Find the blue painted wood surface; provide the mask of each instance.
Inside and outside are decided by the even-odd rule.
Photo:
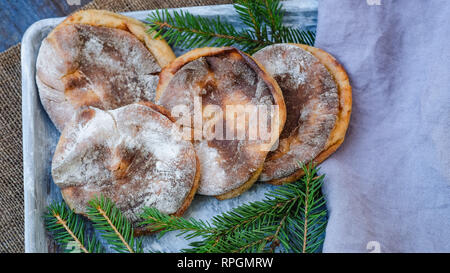
[[[24,32],[30,25],[39,20],[52,17],[64,16],[72,12],[81,6],[90,2],[90,0],[0,0],[0,52],[1,52],[18,43],[21,39]]]

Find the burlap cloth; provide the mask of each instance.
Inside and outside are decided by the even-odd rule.
[[[0,253],[9,252],[24,252],[24,247],[23,177],[22,148],[21,92],[20,44],[19,44],[0,54],[0,168]],[[82,8],[84,9],[88,8],[107,9],[113,11],[130,11],[189,6],[224,4],[232,2],[231,0],[95,0]]]

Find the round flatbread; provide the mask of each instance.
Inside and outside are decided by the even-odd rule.
[[[162,70],[157,90],[157,103],[170,110],[175,118],[181,116],[190,118],[180,123],[184,129],[189,128],[187,137],[192,138],[199,157],[202,171],[199,189],[199,194],[215,196],[220,199],[227,199],[238,195],[250,188],[257,179],[261,171],[266,156],[270,149],[277,140],[284,125],[286,112],[284,102],[279,87],[270,75],[266,73],[262,67],[249,56],[232,47],[224,48],[206,48],[196,49],[178,58]],[[266,130],[258,129],[261,124],[267,125]],[[185,109],[183,116],[178,113],[179,109]],[[212,132],[213,136],[209,138],[208,132]],[[250,136],[257,131],[257,136]],[[196,106],[197,99],[201,105]],[[257,113],[257,118],[253,119]]]
[[[255,53],[253,57],[258,60],[275,79],[278,83],[283,93],[287,110],[287,121],[280,138],[280,146],[268,156],[259,180],[275,184],[281,184],[295,181],[304,174],[300,164],[311,162],[320,163],[336,150],[343,141],[349,122],[351,110],[351,89],[347,74],[341,65],[330,55],[322,50],[304,45],[290,44],[277,44],[265,48]]]
[[[132,103],[142,101],[154,101],[156,88],[158,81],[158,75],[162,68],[175,58],[174,53],[163,39],[152,39],[152,35],[146,34],[145,25],[139,21],[122,15],[100,10],[87,10],[74,13],[55,28],[43,41],[38,54],[36,80],[42,104],[56,127],[61,131],[74,114],[78,108],[85,106],[93,106],[100,109],[111,110]]]
[[[194,148],[191,142],[183,139],[174,129],[174,124],[171,118],[163,108],[149,103],[144,104],[131,104],[111,111],[90,107],[85,107],[79,111],[63,131],[55,152],[52,163],[52,174],[54,182],[61,190],[64,199],[70,208],[77,213],[84,214],[87,204],[91,199],[102,195],[112,200],[117,206],[132,223],[136,223],[139,219],[139,215],[144,207],[155,207],[163,213],[181,216],[190,204],[197,189],[200,175],[199,162]]]

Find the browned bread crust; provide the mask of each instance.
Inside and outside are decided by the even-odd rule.
[[[37,60],[37,68],[36,79],[42,104],[57,128],[61,131],[79,107],[86,106],[92,106],[102,109],[114,109],[121,106],[141,101],[153,101],[158,80],[158,74],[162,68],[175,58],[174,54],[169,45],[161,38],[153,39],[152,35],[147,33],[145,25],[140,21],[126,16],[103,10],[84,10],[72,14],[55,28],[42,43]]]
[[[70,208],[77,213],[84,214],[87,203],[92,197],[103,195],[111,199],[132,223],[136,224],[143,207],[155,207],[164,213],[181,216],[190,205],[199,186],[200,172],[199,160],[192,144],[175,135],[172,131],[174,124],[169,114],[160,106],[147,102],[138,104],[132,104],[110,111],[106,111],[90,107],[82,108],[64,130],[58,143],[52,163],[52,175],[56,185],[60,187],[64,199]],[[146,234],[146,228],[136,226],[136,235]]]
[[[321,49],[301,44],[293,44],[311,53],[324,65],[333,77],[338,89],[339,103],[339,109],[335,125],[330,134],[323,150],[323,151],[316,156],[313,161],[316,164],[320,164],[339,148],[339,146],[343,143],[350,119],[352,107],[352,90],[347,73],[341,64],[330,54]],[[304,175],[304,171],[300,169],[295,172],[285,177],[271,180],[267,182],[274,185],[280,185],[296,181]]]
[[[165,103],[168,100],[173,100],[173,94],[167,95],[167,89],[172,80],[178,72],[189,63],[202,58],[213,56],[217,56],[225,54],[230,54],[231,58],[241,59],[258,75],[267,86],[274,101],[274,104],[279,106],[279,128],[271,131],[277,135],[272,138],[270,143],[263,144],[268,152],[278,138],[284,124],[286,117],[286,109],[281,91],[277,83],[255,59],[240,51],[231,47],[225,47],[223,48],[201,48],[195,49],[177,58],[162,70],[156,93],[156,102],[171,110]],[[223,193],[214,195],[220,200],[232,198],[241,194],[250,188],[257,180],[260,173],[261,173],[264,159],[261,162],[249,176],[248,180],[234,187]],[[268,154],[265,153],[264,158]],[[165,93],[167,97],[164,97]]]
[[[74,13],[68,17],[59,25],[55,29],[61,28],[64,26],[72,24],[84,24],[99,27],[104,27],[120,29],[129,32],[145,44],[148,49],[156,59],[161,67],[165,67],[170,62],[175,59],[175,55],[170,47],[164,39],[160,38],[154,39],[153,35],[147,33],[145,24],[138,20],[127,16],[105,10],[96,10],[92,9],[90,10],[84,10]]]

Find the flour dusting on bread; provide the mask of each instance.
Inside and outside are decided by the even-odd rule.
[[[259,138],[255,140],[249,139],[250,125],[248,121],[251,114],[257,115],[258,122],[267,121],[268,133],[279,135],[277,128],[271,128],[271,119],[280,119],[271,110],[270,106],[278,105],[274,97],[278,95],[274,90],[261,68],[249,57],[232,48],[228,48],[219,53],[200,56],[182,65],[172,76],[157,103],[170,110],[180,105],[186,106],[192,119],[199,114],[204,123],[213,119],[204,115],[207,107],[213,106],[223,113],[223,119],[218,119],[215,125],[215,130],[223,129],[223,135],[215,135],[213,139],[199,139],[195,137],[194,142],[200,161],[202,173],[198,193],[205,195],[218,196],[239,188],[252,179],[261,168],[268,151],[261,148],[264,143],[269,142]],[[244,108],[234,108],[238,110],[228,116],[226,111],[236,106],[254,106],[249,114]],[[258,106],[269,106],[267,112],[258,112]],[[201,105],[196,110],[195,99],[201,100]],[[244,139],[237,136],[240,132],[244,134]],[[282,109],[279,110],[284,112],[284,103]]]
[[[280,145],[277,150],[268,155],[260,180],[265,181],[286,177],[300,169],[299,163],[307,163],[315,158],[319,153],[323,151],[332,130],[336,123],[339,107],[338,89],[333,77],[322,63],[313,55],[297,46],[288,44],[278,44],[262,49],[253,55],[276,80],[282,89],[285,100],[288,115],[285,127],[280,137]]]
[[[128,32],[120,29],[79,24],[71,24],[56,28],[43,42],[39,52],[37,63],[37,78],[41,82],[41,86],[49,86],[46,91],[39,87],[40,97],[44,107],[57,128],[62,130],[66,122],[70,121],[77,108],[84,106],[92,106],[106,110],[114,109],[129,104],[142,101],[153,101],[155,97],[155,92],[158,81],[158,73],[162,70],[155,58],[142,42]],[[57,110],[59,102],[50,100],[52,96],[48,90],[60,93],[72,107]]]
[[[197,162],[195,150],[190,142],[183,140],[172,131],[173,124],[167,117],[148,107],[138,104],[132,104],[114,110],[106,111],[91,107],[81,110],[64,131],[56,150],[52,165],[52,172],[55,183],[60,187],[67,203],[78,213],[84,213],[86,204],[93,196],[102,194],[114,201],[127,217],[133,221],[138,221],[138,215],[144,207],[154,207],[164,213],[171,214],[176,213],[184,204],[186,199],[194,187],[197,170]]]

